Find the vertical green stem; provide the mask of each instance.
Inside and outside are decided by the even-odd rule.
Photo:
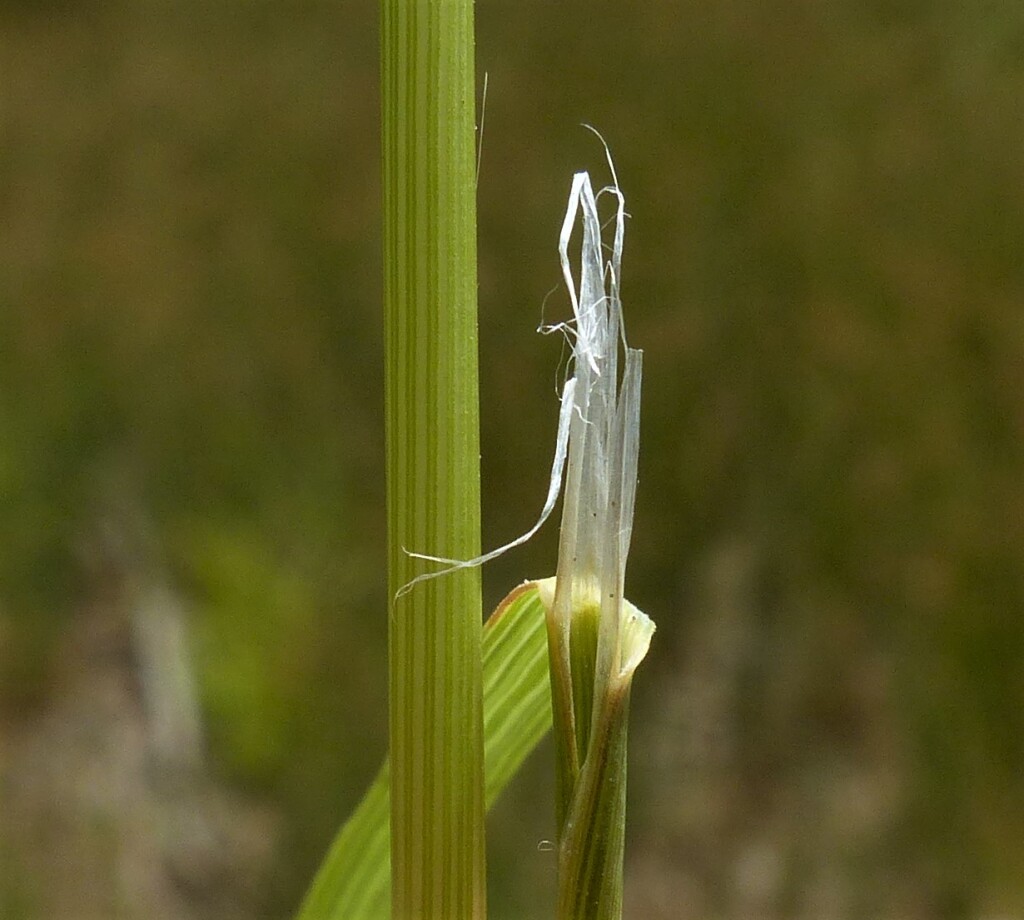
[[[473,19],[472,0],[382,0],[382,83],[389,588],[392,595],[415,575],[419,565],[404,549],[455,558],[471,558],[479,553],[479,453],[476,300]],[[392,911],[396,919],[459,920],[485,915],[481,685],[481,608],[479,571],[471,568],[422,584],[393,603],[389,635],[392,841]]]

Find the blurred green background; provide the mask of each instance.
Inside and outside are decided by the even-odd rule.
[[[579,123],[595,124],[611,144],[630,213],[623,290],[631,343],[646,350],[641,473],[628,593],[660,626],[634,691],[626,915],[636,918],[987,918],[1024,915],[1024,7],[1014,0],[970,4],[858,0],[499,3],[479,2],[477,69],[489,74],[479,199],[484,545],[494,546],[525,530],[542,502],[554,436],[559,343],[533,330],[564,311],[555,245],[573,170],[605,176],[600,148]],[[2,0],[0,15],[0,916],[7,919],[287,917],[386,748],[377,22],[374,4],[254,0]],[[553,874],[550,751],[542,747],[498,805],[489,828],[493,918],[549,917]],[[485,602],[492,606],[515,582],[553,572],[557,529],[485,570]]]

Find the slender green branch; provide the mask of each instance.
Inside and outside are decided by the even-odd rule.
[[[392,596],[415,575],[418,563],[404,549],[466,559],[479,553],[479,455],[476,307],[473,20],[472,0],[384,0],[382,8],[382,81],[389,585]],[[390,629],[390,716],[392,839],[392,903],[394,918],[474,918],[485,916],[483,759],[481,701],[481,607],[478,569],[468,569],[419,585],[392,605]]]

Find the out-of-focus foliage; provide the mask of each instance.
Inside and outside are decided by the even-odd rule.
[[[557,341],[536,339],[546,293],[559,284],[555,242],[572,170],[602,167],[594,123],[610,141],[632,217],[622,281],[632,343],[646,349],[641,476],[628,592],[660,625],[647,669],[636,687],[627,897],[638,917],[958,916],[1024,911],[1024,12],[1011,0],[983,4],[780,1],[480,4],[478,65],[490,75],[480,183],[485,545],[521,532],[542,500],[555,420]],[[112,540],[120,568],[159,571],[187,603],[203,693],[210,760],[225,781],[277,805],[284,827],[263,887],[268,911],[292,907],[385,746],[376,24],[369,5],[72,1],[6,3],[0,10],[0,744],[30,734],[64,682],[62,645],[71,623],[106,597]],[[534,900],[553,866],[536,841],[552,835],[540,760],[499,805],[490,855],[496,916],[544,916]],[[492,603],[523,577],[550,575],[555,559],[553,532],[495,563],[485,575]],[[0,897],[35,917],[24,892],[0,875]],[[342,649],[363,648],[358,664],[338,667]],[[6,821],[0,855],[20,850]],[[546,319],[563,318],[561,295],[544,306]]]

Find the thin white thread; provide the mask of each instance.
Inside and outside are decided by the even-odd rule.
[[[480,122],[477,131],[477,144],[478,148],[477,152],[475,184],[478,188],[480,175],[482,156],[482,148],[486,108],[488,81],[488,71],[484,72],[480,113]]]
[[[528,531],[503,546],[470,560],[459,560],[419,553],[403,549],[411,557],[442,564],[448,567],[438,571],[419,575],[401,587],[395,595],[396,600],[409,592],[416,584],[463,569],[479,566],[526,542],[535,535],[553,511],[560,493],[564,468],[567,455],[571,413],[575,403],[576,378],[570,378],[566,383],[562,394],[555,453],[550,476],[548,493],[538,520]]]

